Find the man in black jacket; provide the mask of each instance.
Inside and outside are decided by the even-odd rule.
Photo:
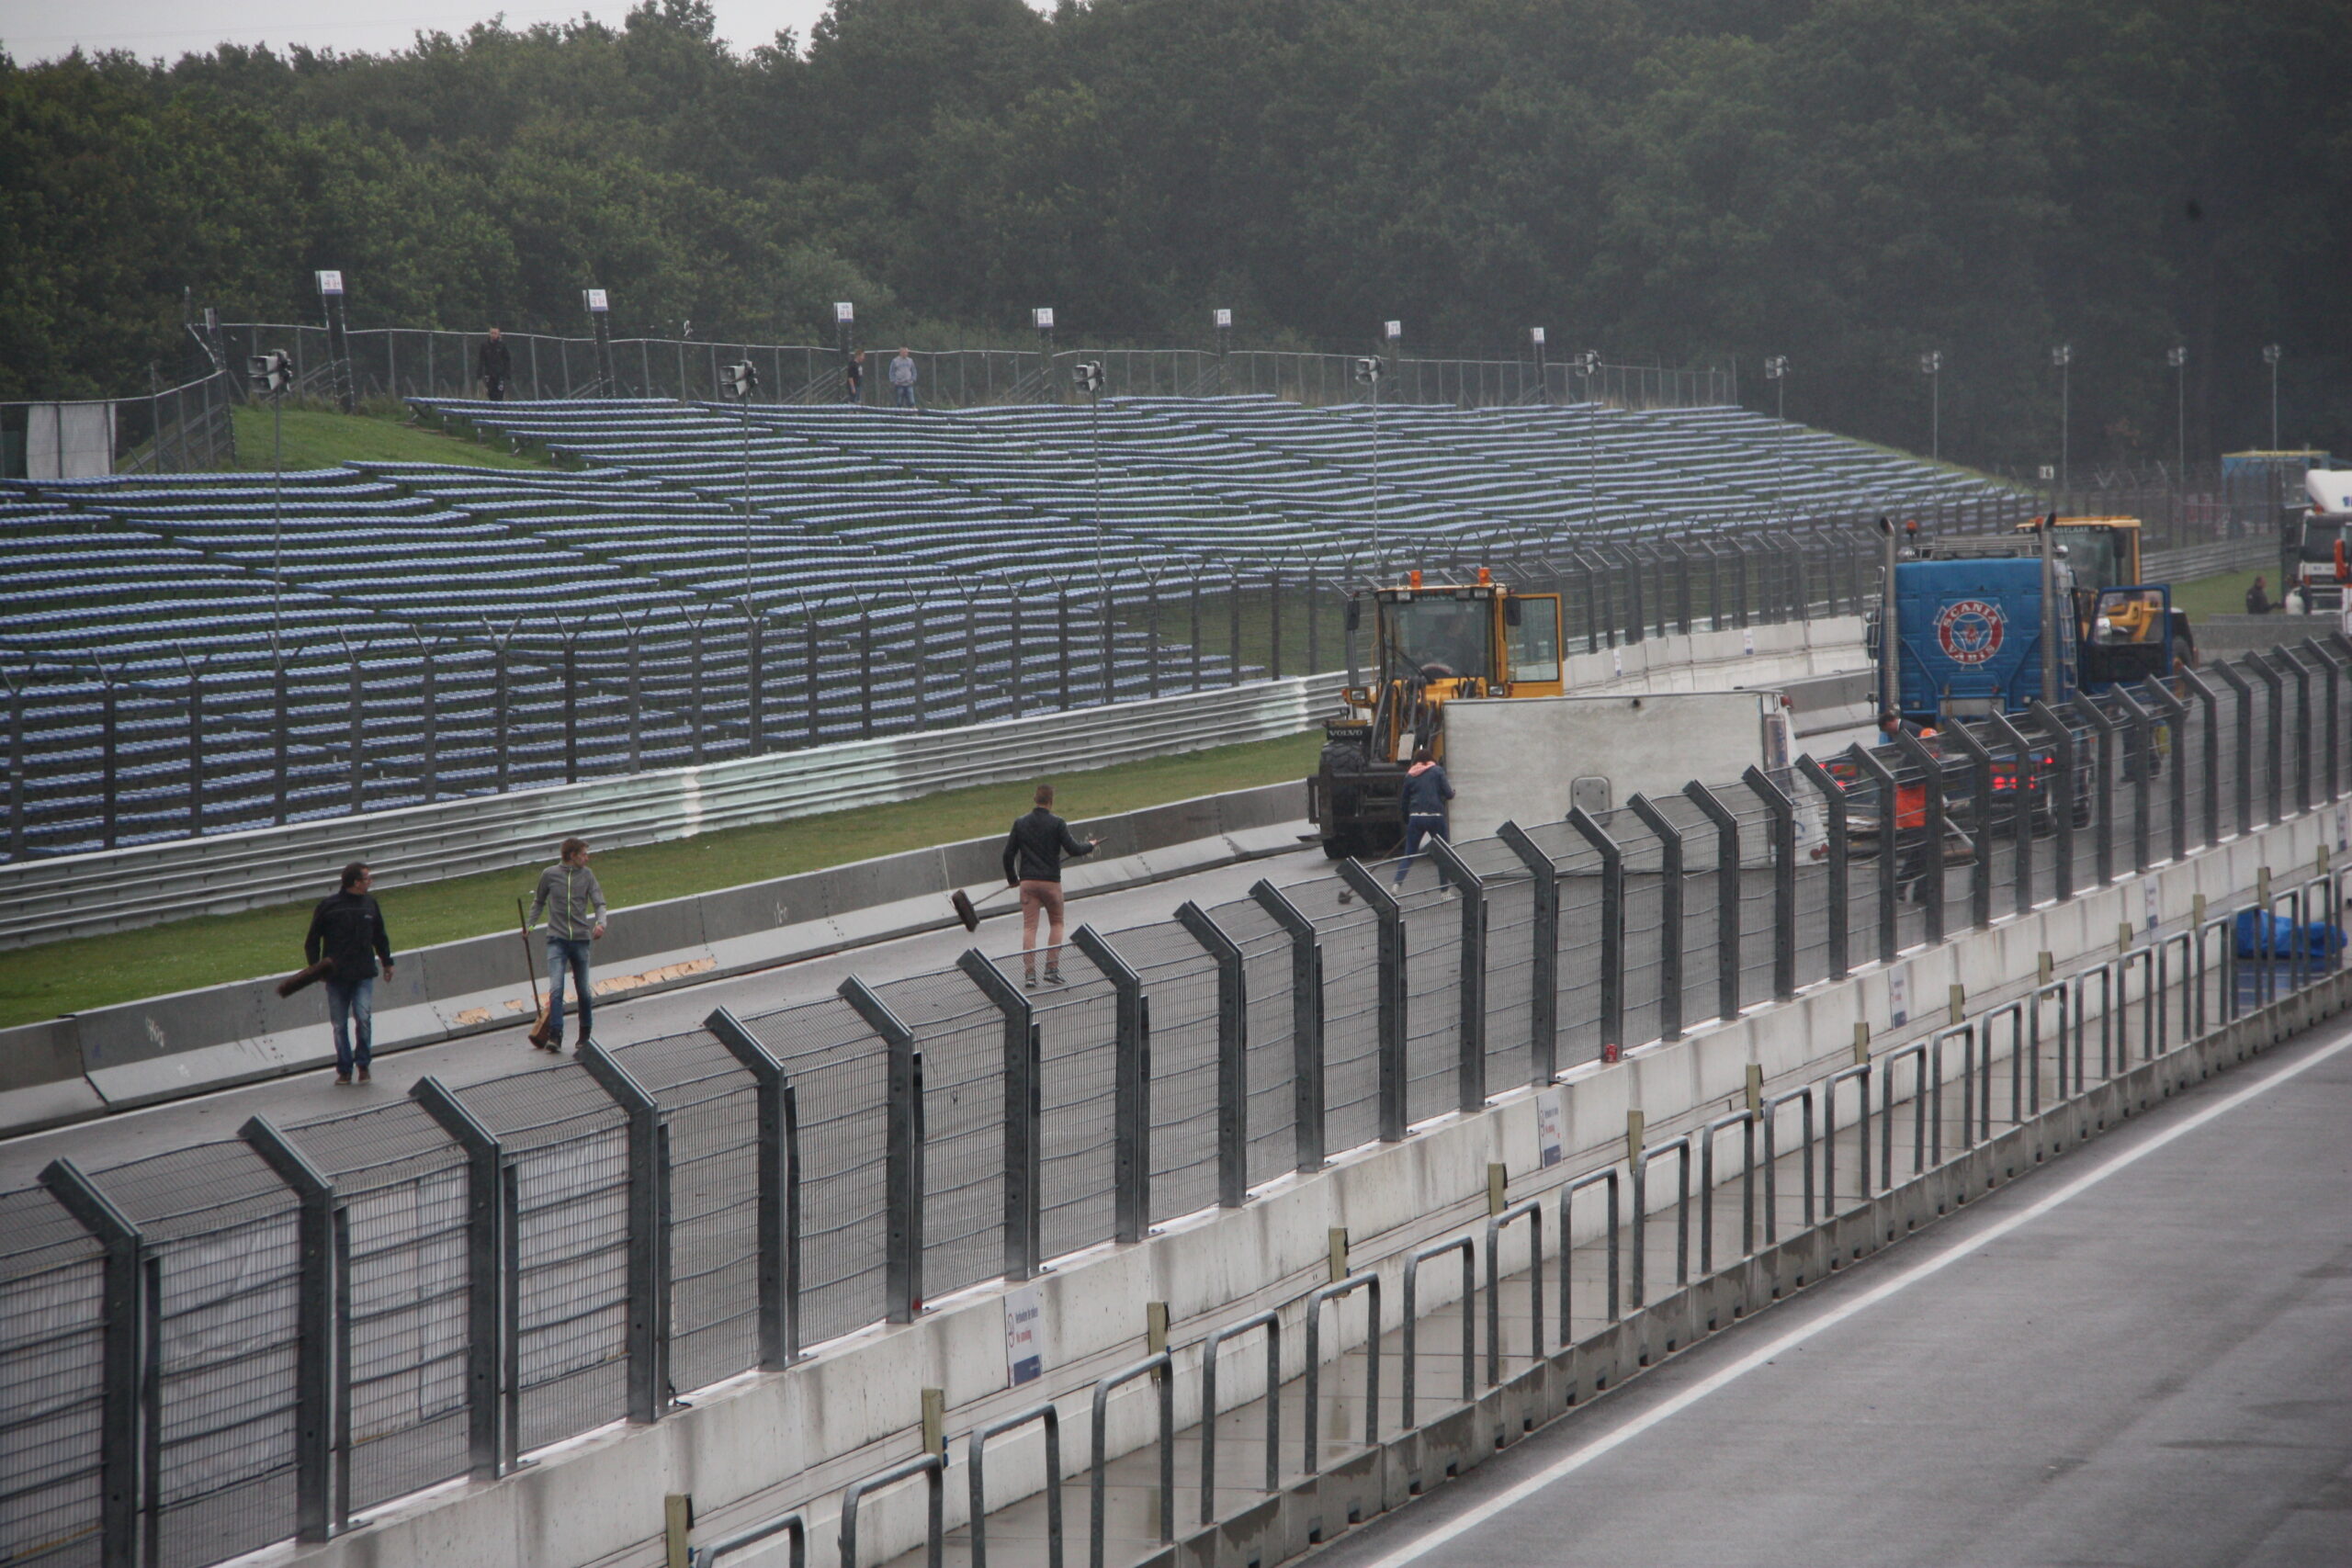
[[[356,1065],[357,1082],[369,1082],[372,1050],[372,988],[380,958],[382,975],[389,981],[393,976],[393,959],[380,908],[371,895],[372,874],[366,863],[353,863],[343,869],[339,891],[317,905],[305,941],[306,964],[330,960],[334,965],[324,980],[337,1056],[337,1086],[351,1085]]]
[[[480,352],[479,367],[487,400],[503,400],[506,382],[511,373],[511,350],[503,343],[500,327],[492,326]]]
[[[1034,794],[1035,809],[1013,822],[1003,850],[1003,866],[1008,885],[1018,885],[1023,918],[1023,952],[1025,987],[1034,989],[1037,986],[1036,930],[1041,911],[1048,918],[1049,934],[1045,979],[1049,986],[1064,984],[1058,970],[1058,957],[1065,932],[1064,899],[1060,883],[1061,861],[1091,853],[1099,844],[1095,840],[1081,844],[1072,836],[1066,822],[1050,809],[1056,795],[1052,785],[1040,784]]]

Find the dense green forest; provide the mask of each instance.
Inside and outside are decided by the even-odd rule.
[[[1941,351],[1944,452],[1987,464],[2047,461],[2059,420],[2051,345],[2069,341],[2077,458],[2156,461],[2173,451],[2175,381],[2165,351],[2185,344],[2191,458],[2268,440],[2267,342],[2281,344],[2282,437],[2352,450],[2352,26],[2341,0],[1101,0],[1043,13],[1017,0],[838,0],[812,34],[741,53],[716,40],[703,0],[650,0],[621,26],[479,27],[384,57],[228,47],[166,63],[119,54],[0,66],[0,398],[132,391],[187,367],[184,312],[212,304],[229,320],[313,318],[312,268],[346,271],[353,323],[581,330],[579,288],[610,288],[617,333],[826,342],[832,299],[854,299],[867,341],[1022,342],[1029,306],[1056,306],[1066,343],[1202,343],[1213,306],[1236,310],[1238,342],[1359,349],[1393,316],[1418,350],[1517,354],[1529,323],[1616,360],[1739,366],[1745,400],[1770,408],[1761,356],[1790,355],[1789,416],[1916,449],[1928,442],[1922,350]]]

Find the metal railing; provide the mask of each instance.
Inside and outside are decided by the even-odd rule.
[[[674,1390],[791,1361],[813,1346],[977,1283],[1032,1278],[1049,1259],[1213,1206],[1238,1207],[1259,1184],[1559,1074],[2005,916],[2018,903],[2066,899],[2305,810],[2336,810],[2346,791],[2346,645],[2292,651],[1984,727],[1964,745],[1862,751],[1454,846],[1430,866],[1356,866],[1136,927],[1075,935],[1073,954],[967,954],[954,967],[747,1016],[453,1090],[426,1078],[410,1100],[171,1152],[103,1171],[52,1165],[40,1195],[0,1194],[23,1245],[0,1257],[0,1295],[39,1290],[53,1304],[0,1342],[0,1384],[50,1389],[0,1483],[51,1540],[157,1540],[170,1562],[204,1562],[294,1534],[314,1540],[361,1507],[451,1476],[503,1474],[527,1451],[608,1422],[660,1420]],[[2195,920],[2189,942],[2142,933],[2060,987],[2059,1034],[2045,1042],[2040,989],[2024,1032],[2035,1076],[2010,1076],[2011,1122],[2043,1105],[2045,1043],[2059,1099],[2076,1099],[2188,1033],[2332,971],[2338,954],[2310,933],[2343,893],[2328,877],[2268,883],[2241,909]],[[1829,1082],[1758,1101],[1764,1135],[1764,1243],[1839,1204],[1833,1171],[1776,1171],[1788,1121],[1807,1152],[1841,1131]],[[1962,1067],[1960,1148],[1984,1136],[1996,1090],[1991,1014],[1915,1065],[1933,1162],[1947,1067]],[[1464,1008],[1465,994],[1507,995],[1510,972],[1547,975],[1547,1008]],[[1878,1061],[1884,1185],[1894,1182],[1895,1054]],[[1590,1309],[1568,1299],[1569,1195],[1616,1168],[1561,1188],[1562,1321]],[[1519,884],[1549,886],[1521,919],[1485,919]],[[1699,1201],[1714,1190],[1716,1126],[1698,1137]],[[1691,1252],[1687,1210],[1675,1222],[1678,1280]],[[1066,984],[1034,989],[1028,974],[1058,959]],[[1628,1311],[1612,1265],[1607,1314]],[[1626,1183],[1645,1202],[1646,1157]]]

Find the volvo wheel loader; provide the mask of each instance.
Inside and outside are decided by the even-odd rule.
[[[1371,658],[1365,682],[1344,689],[1341,713],[1329,719],[1317,774],[1308,781],[1310,813],[1327,856],[1370,858],[1386,852],[1402,839],[1400,788],[1418,748],[1427,746],[1442,761],[1444,705],[1456,698],[1556,696],[1563,693],[1561,600],[1556,593],[1518,593],[1480,568],[1471,583],[1425,584],[1417,570],[1403,586],[1376,589],[1350,600],[1345,618],[1351,650],[1368,615],[1372,625]]]

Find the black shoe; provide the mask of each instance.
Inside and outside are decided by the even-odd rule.
[[[1046,985],[1053,986],[1061,986],[1066,984],[1063,976],[1056,969],[1048,969],[1044,976],[1044,980]]]
[[[362,1066],[357,1070],[357,1081],[363,1085],[371,1081],[369,1067]]]

